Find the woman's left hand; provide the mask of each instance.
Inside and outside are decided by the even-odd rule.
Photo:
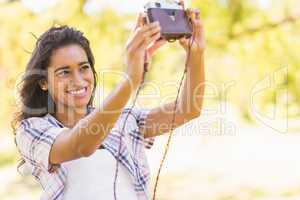
[[[193,31],[192,37],[188,39],[184,38],[180,39],[180,41],[179,41],[182,47],[187,51],[188,51],[189,47],[190,44],[191,46],[190,48],[191,52],[190,51],[191,60],[194,56],[198,56],[203,54],[205,49],[205,40],[204,29],[203,24],[200,18],[200,11],[197,9],[188,9],[187,12],[187,14],[192,23]]]

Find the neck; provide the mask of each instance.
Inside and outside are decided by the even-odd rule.
[[[57,106],[56,112],[54,116],[60,122],[66,127],[70,128],[75,126],[78,121],[86,116],[87,112],[87,108],[86,107],[82,108],[73,108],[62,106]]]

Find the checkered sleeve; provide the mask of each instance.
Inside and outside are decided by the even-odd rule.
[[[18,149],[20,153],[24,160],[33,166],[40,168],[44,170],[50,171],[53,166],[49,162],[49,157],[50,151],[54,142],[56,138],[62,131],[67,128],[62,128],[58,127],[43,119],[44,118],[35,117],[23,120],[20,125],[16,132],[16,141]],[[54,166],[57,167],[57,165]]]
[[[136,110],[137,118],[137,122],[139,129],[140,129],[146,125],[145,123],[146,121],[147,116],[150,111],[150,109],[144,108],[137,108]],[[145,138],[144,140],[144,144],[147,149],[149,149],[153,146],[155,139],[155,137],[150,137],[152,138]]]

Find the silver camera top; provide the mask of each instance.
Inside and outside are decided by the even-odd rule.
[[[180,10],[184,9],[182,7],[177,1],[173,0],[154,0],[156,1],[151,1],[147,3],[144,7],[147,11],[147,9],[155,8],[168,9],[173,9]]]

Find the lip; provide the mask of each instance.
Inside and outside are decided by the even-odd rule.
[[[74,97],[78,98],[82,98],[86,96],[87,94],[88,89],[87,87],[83,87],[81,88],[67,91],[68,94]]]

